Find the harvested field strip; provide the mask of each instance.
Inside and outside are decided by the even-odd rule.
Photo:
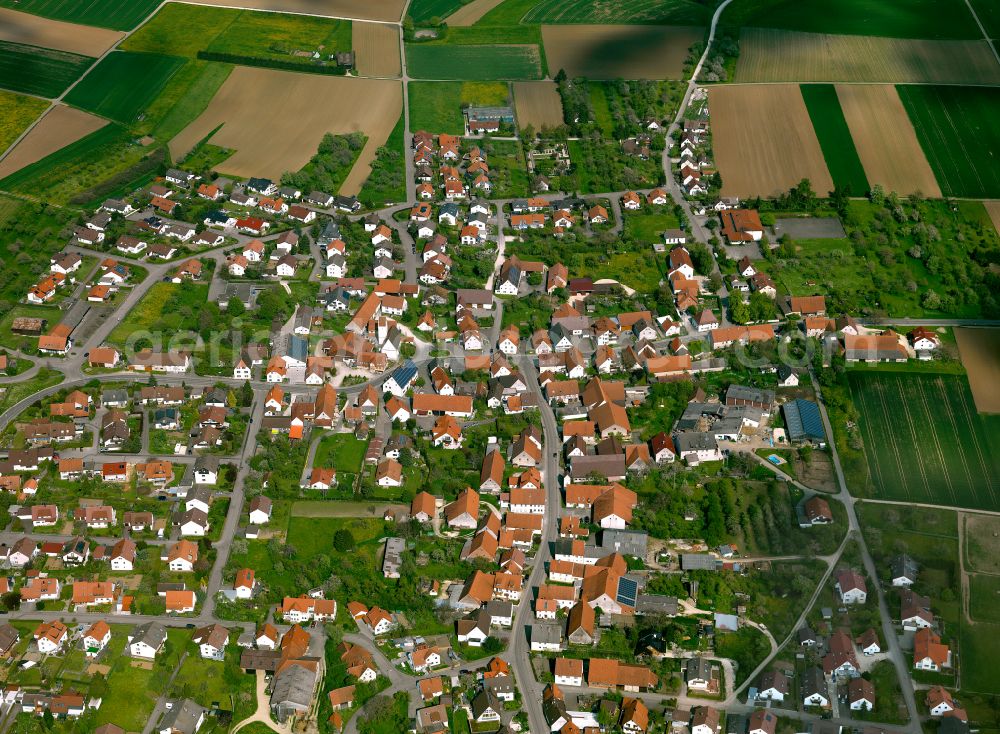
[[[48,105],[46,101],[10,92],[0,91],[0,156],[4,153],[23,132],[33,122],[44,112]]]
[[[963,87],[927,86],[899,86],[897,90],[916,131],[916,135],[945,195],[977,198],[1000,198],[1000,89]]]
[[[407,9],[407,15],[412,18],[417,24],[424,23],[434,18],[442,19],[449,18],[449,26],[451,22],[450,15],[462,7],[462,0],[412,0]]]
[[[407,44],[406,48],[408,73],[414,78],[420,79],[459,80],[502,80],[539,79],[543,76],[538,46],[530,44],[459,45]]]
[[[745,27],[740,36],[741,53],[736,67],[735,80],[739,82],[869,82],[892,83],[1000,84],[1000,67],[986,41],[937,41],[810,33]]]
[[[859,195],[868,191],[869,187],[868,181],[838,99],[836,89],[831,85],[802,85],[800,89],[832,178],[835,185],[854,195]]]
[[[124,31],[134,28],[158,6],[162,0],[0,0],[0,6],[11,8],[52,19]]]
[[[886,191],[894,191],[900,194],[920,193],[930,197],[941,197],[941,191],[895,88],[890,85],[838,85],[835,89],[869,183],[881,185]]]
[[[592,79],[681,79],[684,75],[684,63],[691,46],[703,39],[704,28],[693,26],[561,25],[544,25],[542,31],[547,62],[554,75],[561,68],[571,77],[583,76]]]
[[[57,97],[73,82],[81,76],[94,60],[89,57],[28,45],[0,41],[0,87],[14,91],[52,98]]]
[[[123,37],[121,32],[53,20],[14,10],[0,8],[0,40],[52,49],[85,56],[98,57]]]
[[[826,193],[834,187],[798,85],[716,86],[709,89],[709,106],[713,129],[713,146],[725,196],[769,196],[786,191],[804,179],[809,179],[815,192]],[[776,115],[774,110],[781,110],[782,114]]]
[[[153,54],[116,51],[106,57],[83,78],[65,98],[66,102],[85,110],[122,122],[131,122],[155,99],[174,73],[184,65],[184,58]]]
[[[487,13],[495,8],[503,2],[503,0],[474,0],[464,5],[447,17],[446,21],[450,27],[455,27],[470,26],[476,23]]]
[[[860,417],[859,424],[865,444],[865,452],[876,494],[879,498],[976,508],[996,509],[1000,498],[1000,483],[996,475],[1000,468],[999,441],[973,407],[972,396],[964,376],[889,372],[873,372],[858,370],[849,374],[852,397]]]
[[[379,146],[383,144],[401,112],[401,85],[393,81],[320,76],[244,67],[236,67],[202,114],[171,141],[170,150],[175,160],[180,159],[200,141],[221,126],[208,142],[237,151],[222,166],[225,172],[241,176],[259,175],[279,179],[282,173],[301,169],[315,153],[324,133],[339,134],[360,131],[369,137],[354,169],[364,171]],[[353,170],[341,190],[354,183],[355,174]]]
[[[43,159],[65,146],[71,145],[82,138],[93,133],[108,124],[106,120],[82,111],[62,105],[53,107],[0,163],[0,179],[5,179],[12,174]]]
[[[516,115],[518,123],[522,128],[530,124],[536,129],[560,127],[563,123],[563,114],[561,98],[555,82],[546,80],[534,82],[514,82],[514,97],[516,108]]]
[[[356,70],[362,76],[389,77],[399,77],[401,73],[399,34],[397,27],[378,23],[357,22],[352,25],[352,46],[356,55]]]
[[[977,410],[984,413],[1000,413],[1000,392],[997,388],[1000,383],[1000,329],[975,328],[963,327],[954,330],[962,363],[966,370]]]

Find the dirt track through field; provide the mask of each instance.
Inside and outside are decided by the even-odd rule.
[[[810,33],[746,27],[740,35],[740,54],[734,79],[739,82],[870,82],[897,83],[916,82],[937,83],[1000,84],[1000,67],[986,41],[940,41]]]
[[[870,184],[879,184],[886,190],[906,195],[917,192],[936,199],[942,195],[938,183],[916,136],[914,128],[894,86],[890,85],[836,85],[837,94],[857,151]]]
[[[1000,413],[1000,336],[1000,330],[994,329],[961,327],[954,330],[962,363],[966,370],[977,411],[987,413]]]
[[[399,55],[399,31],[396,26],[367,22],[353,22],[352,27],[352,45],[356,55],[355,61],[358,74],[362,76],[385,77],[399,77],[401,73],[401,65]]]
[[[201,115],[170,142],[171,153],[176,161],[218,127],[223,125],[211,138],[211,143],[237,151],[219,167],[224,172],[244,177],[257,176],[277,179],[286,171],[299,170],[315,154],[324,133],[363,132],[369,139],[359,159],[340,191],[355,194],[367,176],[377,148],[383,144],[397,121],[402,109],[401,84],[394,81],[315,75],[237,66]]]
[[[400,22],[405,0],[184,0],[190,3],[242,8],[254,10],[264,10],[320,16],[393,22]]]
[[[823,195],[834,187],[798,85],[738,86],[714,86],[709,89],[709,105],[716,162],[723,184],[722,193],[726,196],[768,196],[787,191],[805,178],[810,180],[813,190]]]
[[[125,36],[122,32],[48,19],[39,16],[8,9],[0,8],[0,40],[37,46],[94,57],[99,56]]]
[[[5,177],[92,133],[108,124],[107,120],[76,109],[62,105],[58,105],[51,109],[0,163],[0,178]]]
[[[554,128],[563,124],[563,115],[561,99],[554,81],[544,81],[515,82],[513,86],[517,120],[519,125],[523,127],[530,124],[538,130],[544,127]]]
[[[704,36],[704,29],[698,27],[676,26],[574,25],[542,25],[542,34],[549,70],[553,75],[563,68],[570,77],[582,76],[594,79],[679,79],[683,77],[683,66],[690,47]]]
[[[471,0],[473,1],[461,7],[445,19],[448,25],[452,27],[470,26],[474,24],[490,11],[502,3],[505,0]]]

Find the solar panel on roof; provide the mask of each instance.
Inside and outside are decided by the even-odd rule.
[[[619,604],[627,605],[632,607],[636,606],[638,591],[638,585],[636,581],[625,577],[619,578],[616,600]]]

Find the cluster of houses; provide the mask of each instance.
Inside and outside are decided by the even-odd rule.
[[[582,222],[588,226],[605,225],[612,221],[607,207],[599,201],[590,201],[577,197],[569,197],[549,200],[541,197],[513,200],[510,205],[509,228],[515,232],[527,230],[544,229],[555,237],[561,237],[568,231]]]
[[[480,195],[489,195],[493,190],[493,184],[490,178],[491,173],[485,152],[478,145],[464,146],[461,137],[443,133],[437,135],[423,131],[413,133],[412,148],[412,158],[415,170],[416,193],[419,200],[427,201],[440,197],[449,202],[467,200],[473,191]]]

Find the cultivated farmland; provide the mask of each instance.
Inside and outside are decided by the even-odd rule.
[[[710,5],[689,0],[630,0],[626,2],[617,2],[613,0],[542,0],[524,14],[522,21],[526,23],[538,23],[595,24],[612,23],[697,25],[709,23],[711,17]]]
[[[455,27],[470,26],[477,22],[487,13],[502,3],[504,0],[472,0],[447,17],[447,22],[450,27]]]
[[[18,144],[4,159],[0,160],[0,178],[4,178],[15,172],[84,137],[106,125],[107,121],[85,112],[62,105],[56,105],[44,117]]]
[[[87,56],[98,57],[123,37],[122,33],[94,27],[58,21],[0,7],[0,40],[37,46]]]
[[[894,191],[900,194],[920,193],[932,197],[940,197],[941,191],[894,86],[888,85],[836,85],[837,95],[869,182],[873,185],[879,184],[887,191]]]
[[[868,190],[869,184],[833,85],[802,85],[800,89],[808,110],[834,184],[856,195],[862,194]]]
[[[184,63],[184,59],[163,55],[116,51],[105,58],[84,77],[65,98],[67,103],[109,118],[124,122],[130,122],[152,102],[173,75]]]
[[[323,0],[319,2],[315,0],[189,0],[196,4],[217,5],[255,10],[264,10],[289,13],[370,20],[388,22],[400,22],[405,0]],[[11,0],[0,0],[0,2],[8,2]],[[160,0],[154,0],[154,6]]]
[[[522,79],[539,79],[543,77],[538,46],[530,44],[461,45],[453,44],[408,44],[406,48],[408,72],[412,77],[422,79],[513,80]]]
[[[638,26],[615,25],[546,25],[541,28],[548,65],[553,71],[562,69],[571,77],[581,76],[594,79],[678,79],[683,77],[683,66],[690,47],[703,37],[704,29],[697,27]]]
[[[0,156],[17,138],[47,107],[47,102],[35,98],[8,92],[0,91]]]
[[[462,7],[462,0],[412,0],[408,8],[408,15],[418,24],[426,22],[433,18],[443,19]]]
[[[728,6],[722,18],[724,25],[739,27],[748,26],[809,32],[925,39],[980,39],[982,35],[964,0],[883,0],[876,2],[864,0],[744,0]]]
[[[91,0],[84,2],[77,0],[0,0],[0,6],[15,9],[53,19],[117,30],[130,30],[151,13],[159,5],[161,0]]]
[[[825,193],[834,187],[798,85],[777,85],[755,86],[713,86],[708,93],[716,163],[723,181],[723,196],[768,196],[786,191],[804,178],[810,179],[814,191]]]
[[[15,92],[22,92],[45,97],[57,97],[74,81],[81,76],[93,60],[89,57],[33,46],[0,41],[0,86]]]
[[[540,81],[536,82],[515,82],[514,87],[514,95],[517,121],[521,127],[531,125],[537,129],[558,127],[563,124],[563,115],[562,104],[556,84],[551,81]]]
[[[1000,499],[1000,442],[995,432],[996,424],[978,414],[965,376],[857,370],[848,374],[852,396],[857,410],[870,474],[877,498],[965,507],[997,509]]]
[[[224,164],[225,172],[241,176],[265,176],[278,179],[284,171],[299,170],[314,155],[324,133],[338,134],[360,131],[368,135],[368,142],[355,165],[365,171],[377,148],[382,145],[399,116],[402,104],[400,83],[387,80],[375,80],[303,74],[247,67],[236,67],[202,114],[170,142],[173,158],[179,159],[213,131],[222,126],[209,140],[213,144],[237,150]]]
[[[779,82],[784,81],[817,82],[943,83],[1000,84],[1000,68],[986,41],[948,41],[914,40],[746,28],[740,35],[740,53],[734,80],[742,82]]]
[[[1000,330],[963,327],[954,330],[963,366],[966,368],[970,385],[977,409],[985,413],[1000,413],[1000,341]]]
[[[352,45],[356,55],[356,69],[361,76],[398,77],[402,73],[399,55],[399,30],[394,26],[376,23],[358,22],[353,24],[353,36]]]
[[[961,87],[947,87],[899,86],[898,92],[913,124],[918,139],[944,193],[950,196],[1000,198],[1000,89]]]
[[[968,569],[975,572],[994,574],[1000,574],[1000,517],[993,515],[982,515],[970,513],[963,515],[965,543],[964,551]]]

